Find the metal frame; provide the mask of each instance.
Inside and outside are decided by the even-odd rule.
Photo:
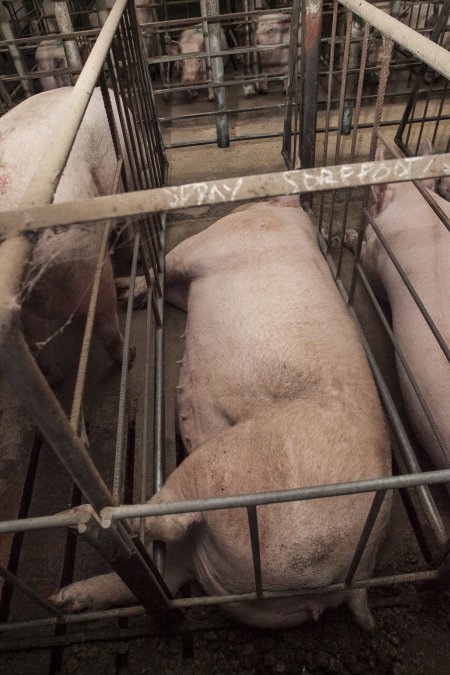
[[[0,631],[140,615],[145,610],[161,625],[181,622],[180,608],[289,595],[304,595],[318,590],[273,592],[264,591],[260,565],[257,512],[266,504],[374,491],[374,499],[344,582],[319,590],[323,592],[408,582],[448,582],[448,536],[428,486],[450,480],[450,470],[422,473],[397,411],[359,323],[353,303],[356,278],[363,275],[356,256],[353,279],[348,291],[340,278],[342,247],[336,264],[330,253],[332,227],[329,231],[327,243],[322,236],[324,195],[330,192],[332,203],[337,202],[339,190],[346,189],[344,215],[340,236],[343,245],[351,188],[450,174],[450,153],[425,157],[363,162],[354,162],[362,94],[362,75],[358,81],[350,163],[338,164],[341,157],[338,133],[334,166],[320,167],[205,182],[164,188],[166,164],[151,84],[139,46],[138,27],[133,5],[124,0],[116,1],[73,91],[67,115],[57,133],[52,148],[43,159],[18,210],[0,213],[0,236],[6,238],[0,248],[0,329],[1,369],[91,506],[51,516],[0,522],[0,534],[45,529],[74,527],[112,566],[132,590],[142,607],[63,616],[13,573],[0,568],[0,574],[54,616],[47,618],[0,625]],[[85,439],[80,436],[82,373],[70,422],[37,367],[20,333],[17,295],[31,245],[21,234],[55,225],[91,223],[122,217],[141,219],[136,231],[132,276],[132,284],[140,256],[144,269],[153,268],[153,284],[146,270],[149,296],[147,326],[154,325],[156,364],[155,373],[154,492],[164,483],[164,406],[163,383],[164,318],[163,311],[165,220],[156,214],[191,206],[232,202],[282,194],[313,193],[322,192],[318,240],[350,312],[359,327],[371,368],[400,449],[396,461],[406,474],[388,478],[247,495],[155,505],[117,505],[124,495],[125,458],[121,441],[125,420],[127,369],[125,362],[122,374],[113,495],[109,492],[87,451]],[[245,594],[203,598],[171,599],[159,573],[164,567],[164,549],[156,546],[152,562],[137,538],[132,538],[125,519],[224,508],[247,508],[256,585]],[[105,61],[112,78],[114,95],[127,102],[119,116],[126,151],[123,155],[113,116],[108,114],[117,153],[117,186],[120,176],[128,192],[94,198],[84,202],[50,204],[94,86],[99,76],[107,108],[109,99],[102,74]],[[354,581],[354,575],[387,490],[414,488],[430,532],[429,550],[438,549],[428,564],[416,572]],[[420,35],[400,29],[393,20],[366,3],[339,0],[344,5],[418,55],[426,51],[424,61],[450,79],[449,54]],[[380,132],[381,118],[392,47],[391,38],[385,44],[369,159],[373,159]],[[150,350],[146,360],[144,446],[149,446]],[[306,72],[313,72],[317,64],[317,42],[305,50]],[[316,115],[309,110],[303,117],[302,133],[316,134]],[[317,20],[316,0],[305,1],[305,15]],[[145,475],[148,457],[143,453],[141,496],[146,497]],[[326,118],[325,136],[330,133],[331,90],[330,86]],[[362,198],[361,238],[366,217],[367,189]],[[363,65],[367,48],[368,32],[363,30]],[[130,299],[125,343],[130,335],[131,303]],[[145,142],[140,144],[134,125],[144,134]],[[311,165],[314,160],[313,149],[307,152]],[[121,169],[125,162],[129,164],[129,175]],[[345,100],[345,86],[341,88],[341,102]],[[81,370],[85,370],[87,356],[83,356]],[[105,255],[100,251],[99,270]],[[0,647],[15,649],[17,644]],[[89,319],[86,346],[89,340]]]

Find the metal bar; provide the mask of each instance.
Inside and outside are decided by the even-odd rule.
[[[61,34],[68,33],[73,33],[74,31],[66,0],[52,0],[52,6],[58,27]],[[77,43],[75,40],[67,40],[63,42],[63,46],[68,66],[77,70],[81,70],[83,66]]]
[[[4,578],[7,582],[19,590],[29,598],[33,600],[37,604],[56,617],[59,618],[63,616],[63,612],[54,606],[34,591],[34,589],[27,584],[21,579],[1,565],[0,566],[0,576]]]
[[[59,403],[31,354],[19,328],[19,308],[17,306],[8,312],[4,311],[2,317],[7,325],[1,326],[4,330],[2,336],[0,368],[19,400],[26,408],[74,481],[78,485],[88,501],[99,511],[104,506],[113,503],[112,497],[81,440],[75,435]]]
[[[128,518],[135,518],[206,511],[242,507],[255,506],[311,499],[319,499],[337,496],[421,485],[428,485],[446,482],[450,480],[450,469],[405,475],[325,485],[248,494],[224,497],[190,500],[160,504],[123,505],[116,507],[107,507],[101,511],[101,520],[104,527],[109,527],[111,522]]]
[[[211,56],[211,68],[213,85],[216,85],[213,90],[214,98],[214,104],[217,112],[216,121],[217,143],[219,148],[224,148],[229,146],[229,138],[228,121],[227,116],[224,112],[226,106],[225,89],[221,86],[216,86],[223,83],[224,77],[223,57],[219,56]],[[221,47],[221,24],[209,22],[208,27],[208,31],[207,50],[214,54],[220,51]],[[219,0],[209,0],[201,5],[206,11],[207,16],[219,13]]]
[[[8,41],[8,49],[12,59],[23,89],[25,97],[31,96],[34,92],[28,81],[22,76],[26,75],[26,70],[22,55],[16,45],[13,33],[8,18],[8,14],[5,7],[0,2],[0,32],[3,38]]]
[[[355,551],[355,553],[344,581],[345,586],[351,586],[368,541],[386,494],[386,490],[376,492],[368,515],[359,541]]]
[[[286,100],[283,132],[282,155],[286,162],[288,159],[291,163],[290,169],[295,167],[295,156],[293,163],[290,158],[290,151],[292,136],[292,121],[294,97],[296,90],[296,83],[298,67],[298,33],[299,29],[301,4],[299,0],[293,3],[292,13],[289,46],[288,77],[286,91]]]
[[[124,345],[120,384],[116,439],[115,458],[113,482],[113,498],[119,501],[123,500],[124,478],[124,463],[125,459],[124,450],[124,441],[127,394],[128,374],[130,362],[130,341],[131,323],[133,311],[133,305],[134,289],[136,276],[140,238],[139,232],[135,234],[133,257],[130,278],[129,293],[127,305],[126,323],[124,334]]]
[[[262,582],[260,549],[258,525],[257,512],[257,506],[249,506],[247,509],[247,513],[249,526],[251,545],[253,564],[255,579],[256,596],[258,600],[262,599],[263,593]]]
[[[72,406],[70,421],[71,425],[75,432],[78,432],[78,427],[80,416],[88,359],[95,317],[95,311],[97,303],[100,283],[104,265],[110,229],[110,221],[104,225],[104,229],[99,251],[97,264],[96,266],[87,316],[80,355],[74,392]],[[119,161],[114,179],[113,192],[116,192],[123,162]]]
[[[144,377],[143,425],[142,430],[143,441],[142,446],[141,471],[141,478],[140,499],[142,503],[148,500],[148,489],[147,485],[148,479],[147,473],[148,469],[148,460],[151,446],[150,441],[150,430],[149,419],[150,399],[151,359],[150,348],[151,324],[152,312],[151,297],[153,290],[149,285],[147,297],[146,325],[145,354]],[[140,520],[140,539],[145,544],[146,533],[145,526],[145,520]]]
[[[413,30],[364,0],[338,0],[340,4],[347,8],[377,29],[382,33],[401,45],[422,61],[431,67],[446,78],[450,80],[450,65],[447,50],[432,42],[427,38]]]
[[[419,583],[439,580],[439,573],[435,569],[413,573],[407,573],[354,581],[352,585],[354,589],[360,588],[389,586],[406,583]],[[60,621],[69,624],[88,622],[99,619],[114,619],[122,617],[133,617],[140,616],[145,612],[141,606],[134,607],[66,615]],[[178,608],[187,608],[195,606],[203,606],[220,605],[235,602],[257,600],[256,593],[253,592],[222,596],[211,596],[196,598],[185,598],[172,600],[171,604]],[[341,583],[322,588],[306,589],[299,591],[264,591],[264,598],[291,597],[299,597],[346,590],[345,585]],[[89,633],[64,636],[65,640],[52,639],[44,638],[42,641],[38,638],[29,642],[31,648],[51,646],[59,642],[69,642],[71,637],[76,641],[103,639],[98,637],[90,629]],[[30,628],[55,624],[58,619],[39,619],[6,624],[0,624],[0,632],[25,628]],[[22,650],[24,643],[23,638],[20,642],[12,643],[1,640],[0,645],[0,652],[7,651]],[[149,629],[153,635],[161,633],[157,630]],[[120,631],[122,635],[127,636],[127,631]]]
[[[9,237],[24,231],[41,229],[55,225],[64,225],[89,222],[110,218],[119,218],[140,215],[147,212],[168,211],[195,206],[225,203],[272,196],[358,186],[442,176],[450,174],[450,153],[376,162],[365,162],[317,168],[261,174],[145,190],[123,194],[96,197],[89,200],[70,202],[0,212],[0,236]],[[5,270],[9,267],[7,261],[5,257]],[[0,247],[0,258],[5,245]],[[10,270],[16,269],[15,263]]]
[[[160,270],[158,276],[160,292],[157,297],[156,302],[160,324],[155,327],[155,355],[154,378],[154,421],[153,444],[153,494],[157,493],[164,484],[166,471],[165,458],[165,400],[164,377],[164,359],[165,355],[164,342],[164,290],[165,268],[165,217],[163,215],[161,233],[161,247],[159,253],[159,266]],[[163,542],[155,541],[153,545],[153,558],[158,569],[163,575],[165,563],[165,546]]]

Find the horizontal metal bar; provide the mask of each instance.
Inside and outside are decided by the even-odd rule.
[[[432,68],[448,79],[450,79],[450,62],[448,50],[434,43],[427,38],[364,0],[338,0],[338,2],[385,35],[394,40]]]
[[[337,496],[383,490],[441,483],[450,481],[450,469],[420,473],[340,483],[334,484],[291,489],[213,498],[154,504],[130,505],[123,505],[116,507],[106,507],[100,512],[101,522],[104,527],[109,527],[111,522],[128,518],[150,517],[170,514],[196,512],[288,502],[313,499],[319,499]]]
[[[290,194],[303,193],[383,183],[408,181],[428,177],[438,177],[450,174],[450,153],[419,157],[339,165],[326,167],[260,174],[173,186],[107,196],[101,196],[90,199],[0,212],[0,237],[11,237],[21,232],[42,229],[56,225],[78,224],[111,218],[121,218],[153,212],[169,211],[189,207],[225,203]]]
[[[39,627],[60,624],[69,624],[89,622],[96,620],[105,620],[140,616],[145,613],[144,607],[139,606],[134,607],[66,615],[60,620],[52,618],[23,621],[12,623],[0,624],[0,632],[19,629]],[[440,573],[436,570],[426,570],[417,572],[400,574],[353,581],[351,588],[355,589],[396,585],[397,584],[437,581]],[[221,605],[236,602],[258,600],[256,592],[213,596],[206,596],[190,598],[185,598],[170,600],[170,604],[175,608],[184,609],[191,607]],[[350,589],[342,583],[338,583],[321,588],[313,588],[301,590],[265,591],[262,596],[267,599],[287,597],[300,597],[339,591],[346,591]],[[9,649],[7,643],[0,641],[0,652]]]
[[[76,526],[80,523],[80,515],[70,512],[57,514],[23,519],[7,520],[0,521],[0,534],[19,532],[23,532],[31,530],[35,531],[45,529],[62,528]]]

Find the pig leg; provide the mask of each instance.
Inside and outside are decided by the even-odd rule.
[[[76,613],[87,610],[96,611],[118,606],[126,606],[138,604],[136,597],[116,573],[108,573],[68,585],[51,595],[47,600],[60,609],[72,613]],[[185,560],[186,550],[181,551],[177,544],[167,546],[166,557],[166,564],[164,579],[172,596],[174,596],[183,585],[192,579],[192,575],[188,568],[184,566],[181,561]]]
[[[367,589],[358,589],[350,592],[347,598],[347,603],[352,611],[356,621],[364,630],[371,631],[375,629],[375,621],[368,604],[367,593]]]
[[[131,605],[136,603],[135,597],[116,573],[109,573],[71,584],[52,594],[48,599],[52,604],[61,609],[70,612],[79,612],[85,610],[96,611],[119,605]]]

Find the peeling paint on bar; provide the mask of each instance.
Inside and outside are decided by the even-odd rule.
[[[0,237],[9,238],[19,233],[53,226],[92,222],[112,218],[138,216],[145,213],[170,211],[182,208],[267,198],[285,194],[293,194],[362,186],[386,182],[397,182],[450,175],[450,153],[436,155],[340,165],[327,167],[279,172],[188,184],[92,198],[88,200],[0,212]]]

